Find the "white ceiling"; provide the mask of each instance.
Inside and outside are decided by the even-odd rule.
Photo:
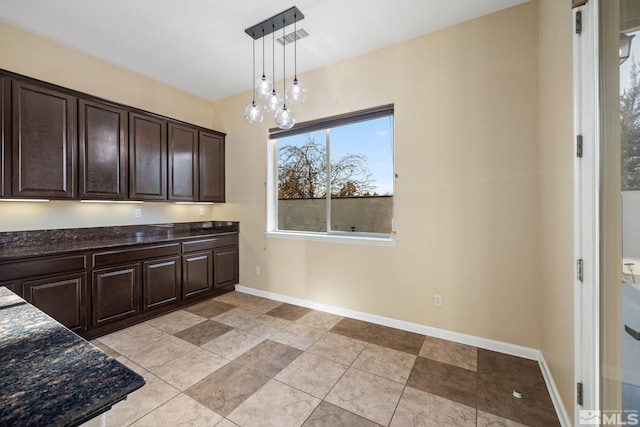
[[[306,29],[312,35],[298,42],[298,74],[312,70],[522,3],[529,0],[242,0],[231,1],[210,0],[0,0],[0,20],[209,100],[216,100],[251,89],[251,38],[244,33],[245,29],[295,5],[306,17],[297,25]],[[293,47],[287,47],[287,75],[291,77],[293,69]],[[276,44],[276,75],[282,77],[281,48]],[[256,42],[257,62],[256,74],[261,74],[262,41]],[[271,75],[271,37],[267,36],[267,76]]]

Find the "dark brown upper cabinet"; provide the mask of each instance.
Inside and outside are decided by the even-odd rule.
[[[169,123],[168,132],[169,137],[168,144],[168,189],[169,195],[167,199],[177,201],[196,201],[198,198],[198,170],[199,166],[198,161],[198,130],[194,128],[171,123]]]
[[[135,200],[167,200],[167,122],[145,114],[129,113],[129,198]]]
[[[12,197],[26,197],[68,199],[76,197],[76,148],[77,98],[73,96],[41,86],[12,80]]]
[[[199,134],[199,200],[210,202],[225,202],[225,154],[224,137],[221,135],[200,131]]]
[[[0,197],[9,197],[11,190],[11,83],[9,79],[0,77]]]
[[[82,199],[215,202],[225,202],[225,134],[144,111],[6,71],[0,69],[0,198]]]
[[[127,183],[128,115],[126,110],[102,103],[79,99],[79,106],[79,199],[97,199],[120,200],[127,198]]]

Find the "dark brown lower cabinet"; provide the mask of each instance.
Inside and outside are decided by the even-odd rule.
[[[182,261],[183,267],[182,298],[188,298],[213,289],[213,258],[212,251],[205,251],[203,252],[192,253],[183,256]]]
[[[231,291],[238,282],[238,234],[225,234],[184,239],[170,239],[155,243],[134,244],[83,251],[72,253],[0,261],[0,286],[5,286],[64,325],[87,339],[91,339],[220,294]]]
[[[146,311],[176,302],[180,297],[181,273],[181,267],[180,256],[170,258],[143,262],[143,293],[144,303],[143,310]]]
[[[227,247],[216,248],[213,250],[214,264],[214,288],[219,288],[234,285],[238,282],[239,271],[238,273],[238,246],[229,246]]]
[[[86,313],[87,299],[87,273],[80,273],[50,278],[28,281],[23,282],[24,299],[46,313],[71,330],[79,332],[87,329]]]
[[[93,320],[93,327],[100,326],[107,323],[133,316],[140,313],[140,269],[139,262],[135,264],[125,265],[93,271],[92,284]]]

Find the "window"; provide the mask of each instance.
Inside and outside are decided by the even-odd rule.
[[[270,227],[270,231],[297,234],[308,233],[348,237],[389,237],[393,230],[393,204],[394,182],[393,153],[393,105],[381,107],[321,120],[299,124],[291,130],[272,130],[270,136],[272,143]]]

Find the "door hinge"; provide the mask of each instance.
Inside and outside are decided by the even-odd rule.
[[[581,282],[583,282],[584,277],[583,270],[583,259],[578,259],[576,265],[577,275],[577,279]]]
[[[578,158],[582,158],[583,156],[583,136],[581,135],[577,135],[576,138],[576,155]]]
[[[576,392],[577,398],[577,403],[579,406],[583,406],[583,384],[580,382],[578,382],[577,385],[577,394]]]
[[[575,15],[575,30],[576,34],[581,34],[582,30],[582,11],[578,10]]]

